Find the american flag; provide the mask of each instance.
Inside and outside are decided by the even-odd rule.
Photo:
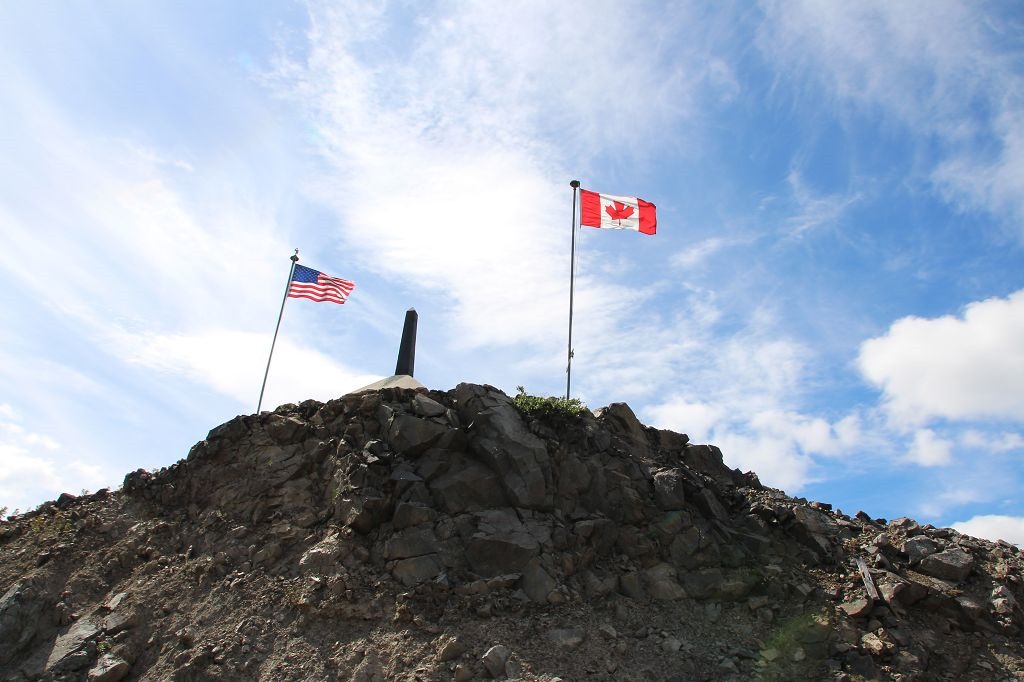
[[[289,287],[287,297],[304,298],[317,302],[331,302],[343,304],[356,285],[352,282],[341,278],[331,277],[311,268],[296,264]]]

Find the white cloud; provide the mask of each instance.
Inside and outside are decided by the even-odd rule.
[[[1024,546],[1024,517],[1001,515],[978,515],[966,520],[952,524],[952,528],[962,533],[995,541],[1000,539],[1019,546]]]
[[[546,361],[549,370],[562,364],[559,349],[567,311],[570,198],[568,164],[583,173],[593,158],[608,154],[648,155],[677,121],[700,113],[694,101],[702,84],[727,89],[731,73],[722,63],[708,70],[696,41],[652,41],[650,31],[659,35],[691,24],[666,18],[652,24],[642,11],[609,3],[583,14],[568,6],[547,3],[441,6],[409,27],[400,56],[382,47],[390,37],[389,15],[362,7],[313,6],[309,53],[283,61],[271,82],[311,111],[323,155],[335,171],[319,186],[320,196],[342,217],[338,229],[347,249],[382,276],[446,296],[446,344],[457,350],[496,346]],[[639,360],[625,352],[636,342],[616,331],[649,327],[640,314],[650,294],[617,283],[620,275],[629,271],[633,258],[617,257],[614,277],[586,257],[584,242],[599,236],[579,234],[580,271],[575,292],[580,338],[602,339],[602,369],[628,374]],[[617,40],[597,46],[588,35],[615,25]],[[618,96],[623,82],[644,98]],[[615,184],[615,192],[637,191],[634,177],[625,185]],[[594,107],[594,103],[613,97],[615,107]],[[587,350],[580,344],[578,359],[583,364]],[[654,247],[637,241],[634,249]]]
[[[907,317],[895,322],[885,335],[865,341],[860,347],[858,365],[865,378],[883,391],[884,403],[895,424],[902,426],[913,426],[934,418],[961,419],[986,418],[1024,420],[1024,289],[1004,298],[995,298],[968,305],[961,317],[946,316],[930,319]]]
[[[726,417],[726,412],[722,406],[701,402],[692,402],[682,397],[676,397],[665,402],[649,407],[644,411],[648,425],[658,428],[665,428],[687,433],[693,442],[708,442],[716,426]]]
[[[944,466],[952,463],[952,456],[953,442],[939,436],[933,431],[929,429],[923,429],[915,432],[914,437],[908,452],[908,458],[911,462],[925,467]]]
[[[961,434],[960,441],[965,447],[978,449],[989,452],[1004,453],[1016,450],[1024,450],[1024,437],[1020,433],[1012,432],[988,433],[972,429],[970,429]]]
[[[693,268],[703,264],[718,252],[737,243],[738,240],[720,237],[712,237],[703,240],[672,257],[672,265],[683,268]]]
[[[995,5],[966,2],[888,2],[880,0],[851,3],[829,3],[812,0],[762,1],[765,17],[757,41],[762,51],[784,73],[802,74],[817,86],[813,89],[841,103],[850,103],[868,115],[880,113],[919,136],[922,144],[940,143],[940,161],[926,172],[941,193],[958,203],[1006,216],[1020,237],[1020,218],[1024,217],[1024,170],[1021,152],[1024,140],[1024,85],[1018,61],[1005,34],[1016,24],[997,15],[1006,9]],[[980,155],[978,149],[996,149]]]
[[[233,398],[255,410],[269,350],[268,335],[225,330],[211,330],[193,334],[118,334],[111,339],[126,360],[155,370],[185,377]],[[311,399],[329,400],[378,380],[381,376],[366,374],[353,370],[310,348],[301,346],[283,336],[277,340],[262,409],[272,409],[280,404]]]
[[[795,492],[818,477],[817,457],[843,457],[869,440],[860,413],[854,412],[833,421],[798,409],[808,377],[811,354],[803,345],[788,339],[769,336],[759,325],[773,328],[773,315],[766,314],[754,317],[748,328],[730,337],[714,338],[711,328],[687,327],[686,334],[694,345],[677,348],[673,372],[686,378],[687,392],[676,392],[638,411],[646,421],[655,426],[687,433],[693,442],[713,442],[720,447],[729,466],[754,470],[766,484]]]
[[[812,480],[813,459],[797,450],[792,441],[785,441],[763,434],[752,436],[725,433],[717,435],[715,442],[722,451],[725,462],[729,466],[757,473],[762,482],[770,486],[793,492]]]
[[[52,437],[27,430],[18,421],[17,411],[7,403],[0,405],[0,486],[0,507],[7,507],[9,514],[15,510],[26,511],[35,506],[43,499],[53,499],[63,492],[77,494],[83,489],[93,489],[103,484],[106,479],[99,467],[63,455],[59,443]],[[46,452],[39,453],[40,448]]]

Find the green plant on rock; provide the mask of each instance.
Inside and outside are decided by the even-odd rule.
[[[33,517],[29,523],[29,532],[35,537],[40,540],[56,540],[72,534],[74,529],[70,519],[64,512],[58,512],[50,516],[43,514]]]
[[[555,415],[560,414],[568,416],[581,416],[587,408],[579,399],[573,398],[541,397],[527,394],[523,386],[517,386],[518,393],[512,400],[516,407],[525,414],[536,416],[545,415]]]

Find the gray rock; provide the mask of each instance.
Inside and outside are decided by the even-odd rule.
[[[429,420],[410,415],[396,415],[392,420],[388,435],[388,442],[393,449],[400,454],[407,457],[415,457],[427,450],[451,430],[446,426]]]
[[[662,641],[662,649],[667,653],[676,653],[681,649],[682,643],[679,639],[669,636]]]
[[[879,585],[879,591],[885,602],[891,605],[906,607],[912,606],[928,595],[928,587],[908,578],[906,580],[895,574],[889,573],[882,580]]]
[[[502,645],[496,645],[488,649],[481,659],[484,665],[491,677],[496,678],[503,677],[506,673],[506,665],[511,654],[510,650],[506,647]]]
[[[466,649],[465,645],[457,638],[453,637],[446,640],[439,648],[437,656],[438,660],[442,662],[452,661],[460,657],[465,653]]]
[[[522,586],[524,592],[533,602],[547,603],[548,596],[557,585],[556,581],[542,566],[539,558],[535,558],[523,569]]]
[[[1017,602],[1011,591],[1005,585],[997,585],[992,591],[990,597],[993,609],[998,615],[1008,615],[1012,614],[1017,604]]]
[[[539,553],[539,545],[535,539],[525,531],[495,534],[476,533],[466,543],[465,557],[473,571],[486,577],[519,572]]]
[[[718,447],[711,445],[699,445],[689,444],[683,450],[683,461],[690,468],[711,478],[720,485],[728,487],[740,484],[743,480],[741,475],[737,481],[736,473],[724,465],[722,452]]]
[[[528,429],[519,412],[510,401],[485,410],[477,414],[469,430],[471,451],[490,468],[496,472],[509,500],[516,506],[533,509],[550,509],[553,504],[552,478],[550,461],[544,443]]]
[[[427,554],[396,561],[391,571],[392,575],[404,585],[408,587],[434,579],[439,574],[445,570],[444,563],[437,554]]]
[[[93,667],[89,670],[87,678],[89,682],[118,682],[128,674],[131,666],[124,660],[116,656],[109,654],[104,654],[97,661]]]
[[[56,675],[65,671],[78,669],[85,666],[89,661],[90,657],[85,651],[89,641],[97,638],[100,632],[100,625],[89,619],[82,619],[73,624],[66,633],[58,637],[50,653],[45,666],[47,672]],[[85,654],[84,659],[81,654]]]
[[[960,583],[968,576],[974,565],[974,559],[970,554],[956,547],[951,547],[941,552],[929,555],[920,561],[919,569],[924,573],[945,580]]]
[[[866,617],[871,611],[874,604],[873,600],[866,598],[859,598],[842,603],[840,607],[849,617],[858,618]]]
[[[303,439],[305,432],[309,430],[309,425],[299,418],[272,413],[263,418],[263,426],[268,435],[276,442],[282,444],[290,444]]]
[[[624,595],[632,599],[641,600],[646,599],[646,593],[643,586],[642,576],[639,572],[636,571],[624,574],[619,577],[619,591]]]
[[[391,535],[384,543],[384,559],[401,559],[437,553],[439,549],[439,544],[431,526],[420,526],[400,530]]]
[[[343,551],[341,539],[337,533],[331,533],[322,540],[304,553],[299,561],[300,567],[309,571],[324,572],[333,572],[337,567],[337,562]]]
[[[937,551],[938,547],[934,541],[924,535],[919,535],[907,539],[901,547],[901,551],[908,556],[909,560],[912,565],[918,564],[921,560]]]
[[[729,523],[729,515],[713,491],[708,488],[701,488],[699,492],[694,497],[694,502],[699,509],[703,512],[705,516],[725,523]]]
[[[659,508],[665,511],[670,511],[682,509],[685,503],[685,498],[682,474],[676,469],[664,469],[653,473],[653,484],[655,501]]]
[[[109,600],[103,604],[103,608],[108,611],[112,611],[118,608],[118,607],[128,596],[127,592],[119,592]]]
[[[813,551],[821,558],[828,558],[833,556],[833,548],[830,538],[838,536],[838,528],[832,519],[824,513],[808,506],[798,505],[793,510],[795,524],[793,528],[794,535],[800,542]]]
[[[630,407],[624,403],[613,403],[608,406],[595,411],[595,416],[608,424],[610,430],[625,437],[635,445],[645,449],[649,446],[646,427],[641,424]]]
[[[108,636],[113,636],[136,625],[138,619],[135,611],[128,607],[125,607],[111,613],[106,616],[103,620],[103,629]]]
[[[643,571],[643,581],[647,591],[652,598],[665,601],[682,599],[687,596],[685,591],[676,579],[676,571],[670,564],[661,563]]]
[[[486,467],[476,463],[467,463],[456,469],[445,473],[429,483],[429,488],[434,495],[438,505],[447,513],[454,514],[496,506],[505,506],[505,494],[496,474]]]
[[[413,397],[412,404],[412,408],[414,413],[422,417],[438,417],[444,415],[447,409],[441,404],[422,394],[418,393]]]
[[[716,597],[720,592],[720,587],[724,578],[721,570],[717,568],[705,568],[695,571],[687,572],[681,576],[680,581],[688,595],[696,599],[705,599]]]
[[[573,649],[578,647],[586,639],[586,631],[581,628],[569,628],[567,629],[555,629],[549,630],[546,636],[547,640],[559,647]]]
[[[429,507],[419,504],[404,502],[400,502],[396,507],[392,521],[393,527],[397,530],[425,523],[433,522],[437,517],[437,512]]]
[[[0,664],[10,660],[33,640],[41,619],[43,603],[41,599],[37,599],[30,585],[26,583],[14,583],[0,599],[0,641],[5,643],[0,649]]]

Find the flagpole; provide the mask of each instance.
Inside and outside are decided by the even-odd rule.
[[[269,372],[269,369],[281,321],[285,304],[286,303],[295,267],[299,259],[298,254],[300,250],[296,248],[294,253],[290,258],[291,264],[287,282],[277,322],[265,372],[261,388],[256,415],[260,413],[266,383]]]
[[[573,357],[572,340],[573,307],[574,293],[575,249],[576,219],[577,196],[580,183],[577,179],[570,182],[573,192],[572,231],[572,238],[570,274],[570,290],[569,313],[568,336],[566,399],[568,400],[570,396],[571,384],[571,362]]]

